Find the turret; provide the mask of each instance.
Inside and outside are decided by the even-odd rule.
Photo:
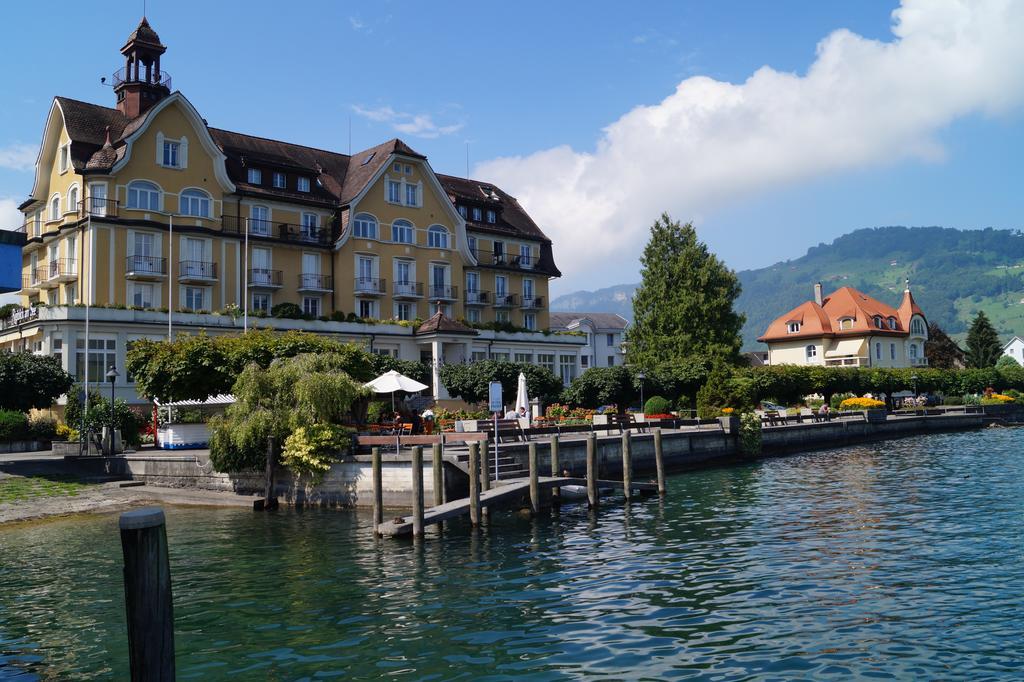
[[[159,37],[149,24],[144,16],[140,23],[120,50],[126,59],[125,66],[113,75],[114,90],[117,96],[117,107],[127,118],[134,118],[143,113],[164,97],[170,94],[171,78],[160,69],[160,57],[166,50]]]

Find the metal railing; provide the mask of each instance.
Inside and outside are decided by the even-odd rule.
[[[185,260],[179,262],[179,267],[178,276],[179,280],[190,279],[195,279],[212,280],[217,278],[217,273],[216,262]]]
[[[538,309],[543,307],[543,297],[522,297],[521,307],[524,309]]]
[[[222,231],[231,234],[244,235],[247,222],[250,236],[263,237],[291,243],[325,246],[329,246],[331,242],[331,229],[326,227],[295,224],[230,215],[222,215]]]
[[[453,300],[457,299],[457,287],[450,285],[441,285],[433,284],[429,286],[429,300]]]
[[[418,282],[401,281],[403,282],[394,282],[392,286],[393,290],[392,296],[396,298],[421,298],[423,295],[423,282]]]
[[[262,268],[252,268],[248,270],[249,287],[283,287],[283,274],[281,270],[277,270]]]
[[[114,199],[104,199],[91,197],[78,201],[78,207],[79,215],[82,217],[90,216],[95,217],[118,217],[120,202]]]
[[[45,269],[46,274],[45,279],[52,279],[77,275],[76,263],[75,259],[64,258],[49,261]]]
[[[167,274],[166,259],[154,256],[136,255],[126,257],[126,276],[163,276]]]
[[[923,367],[928,366],[928,359],[925,357],[917,357],[915,358],[910,358],[910,362],[911,366],[918,367]]]
[[[300,290],[309,290],[328,291],[333,288],[332,276],[312,273],[303,273],[298,275]]]
[[[499,267],[518,270],[528,270],[532,269],[535,263],[535,259],[530,255],[513,254],[505,252],[494,252],[489,250],[475,249],[472,252],[478,263],[482,266],[488,266]]]
[[[138,78],[135,78],[135,74],[127,67],[122,67],[113,73],[112,78],[112,83],[114,87],[127,83],[140,82],[163,86],[170,90],[172,85],[172,80],[170,75],[164,71],[158,72],[151,71],[149,79],[146,78],[146,67],[140,63],[138,70]]]
[[[519,298],[517,294],[499,293],[500,294],[495,294],[494,307],[514,307],[518,305]]]
[[[355,294],[365,294],[380,295],[385,293],[386,284],[384,279],[368,277],[355,277],[354,282]]]
[[[490,296],[490,292],[475,290],[467,290],[465,293],[465,305],[484,305],[488,303]]]

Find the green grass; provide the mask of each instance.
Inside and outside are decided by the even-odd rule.
[[[22,502],[37,498],[62,497],[72,497],[89,487],[89,485],[66,479],[57,479],[41,477],[8,477],[0,480],[0,504]]]

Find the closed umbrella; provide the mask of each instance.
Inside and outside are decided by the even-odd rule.
[[[527,389],[527,381],[524,373],[520,371],[518,379],[518,386],[515,407],[517,414],[521,407],[525,408],[529,416],[529,399]]]
[[[364,386],[379,394],[390,393],[392,398],[392,409],[394,412],[394,405],[395,401],[394,394],[398,391],[413,393],[427,389],[429,387],[394,370],[385,373],[371,381],[364,384]],[[396,435],[396,453],[398,449],[398,439]]]

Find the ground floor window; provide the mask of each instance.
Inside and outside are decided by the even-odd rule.
[[[533,313],[525,313],[524,316],[524,327],[529,330],[536,330],[536,315]]]
[[[209,309],[207,297],[207,289],[202,287],[184,287],[184,309],[196,311]]]
[[[805,350],[806,352],[806,359],[810,360],[816,357],[817,353],[816,345],[808,345]]]
[[[615,357],[611,355],[610,354],[607,358],[607,363],[609,367],[611,367],[615,366]]]
[[[252,296],[251,308],[255,311],[261,311],[269,314],[271,307],[271,301],[270,294],[264,293],[253,293]]]
[[[88,345],[88,376],[90,383],[97,382],[102,384],[105,380],[105,375],[110,366],[116,366],[116,339],[90,338]],[[85,349],[85,338],[77,338],[76,343],[76,380],[80,382],[85,381],[86,368]]]
[[[360,318],[371,319],[376,319],[376,311],[375,302],[370,300],[358,300],[357,313]]]
[[[56,305],[58,302],[58,291],[55,289],[47,291],[47,301],[48,305]]]
[[[584,370],[588,369],[590,357],[587,355],[582,355],[580,359],[581,366]]]
[[[559,374],[564,384],[569,384],[576,376],[577,372],[576,355],[559,355]]]
[[[60,338],[51,338],[51,355],[54,357],[63,365],[63,340]]]
[[[398,302],[394,304],[394,318],[398,320],[408,321],[413,319],[414,317],[412,304],[403,302]]]
[[[398,349],[394,347],[378,347],[373,349],[373,353],[378,355],[389,356],[394,358],[398,358]]]
[[[77,289],[74,284],[70,284],[65,286],[65,303],[70,305],[76,303],[77,299]]]
[[[307,296],[303,297],[302,308],[304,314],[313,317],[319,317],[321,314],[321,301],[320,297]]]
[[[505,323],[509,322],[509,315],[508,311],[498,310],[496,313],[496,321]]]
[[[154,307],[155,293],[153,284],[143,283],[134,283],[131,288],[129,301],[129,305],[141,308],[150,308]]]
[[[555,354],[537,354],[537,364],[542,367],[554,373],[555,369]]]
[[[507,362],[509,359],[509,352],[495,352],[491,354],[491,359],[493,360]]]
[[[472,351],[472,362],[480,362],[485,361],[487,357],[487,353],[484,351]]]
[[[466,312],[466,320],[473,323],[477,323],[481,322],[481,310],[474,308],[469,308]]]
[[[533,363],[533,357],[532,353],[514,353],[514,361],[517,363]]]

